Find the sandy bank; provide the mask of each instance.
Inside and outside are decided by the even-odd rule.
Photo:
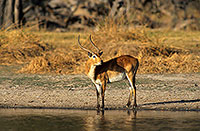
[[[96,109],[96,94],[94,86],[91,82],[86,76],[82,75],[33,75],[16,74],[12,75],[0,75],[0,107],[9,107],[16,108],[20,107],[31,108],[46,108],[83,109]],[[137,97],[138,109],[163,110],[191,110],[200,111],[200,74],[198,73],[196,74],[168,74],[163,75],[155,74],[137,75],[136,83],[137,89]],[[105,108],[110,109],[123,109],[127,102],[129,93],[128,88],[128,81],[122,81],[108,85],[106,92],[105,101]]]

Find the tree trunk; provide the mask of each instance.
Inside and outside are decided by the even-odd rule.
[[[15,27],[19,27],[19,26],[22,21],[23,16],[22,7],[22,0],[0,0],[0,29],[5,28],[7,28],[13,25],[15,25]]]

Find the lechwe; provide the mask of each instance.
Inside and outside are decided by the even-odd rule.
[[[104,99],[106,87],[106,84],[109,83],[122,80],[127,78],[130,84],[129,90],[130,90],[129,98],[128,100],[127,107],[130,107],[132,99],[133,94],[134,92],[134,101],[133,105],[134,109],[137,105],[136,102],[136,93],[135,78],[136,74],[139,64],[138,59],[135,58],[129,55],[124,55],[117,57],[105,62],[104,63],[100,57],[102,55],[103,51],[102,51],[93,43],[91,39],[91,34],[90,37],[90,41],[97,51],[97,53],[95,53],[90,50],[83,47],[80,42],[80,34],[78,37],[78,43],[80,47],[84,50],[88,52],[89,59],[87,60],[86,65],[86,72],[87,76],[91,79],[94,84],[96,88],[97,96],[97,109],[101,108],[100,107],[99,100],[99,96],[101,92],[102,102],[102,107],[104,110]]]

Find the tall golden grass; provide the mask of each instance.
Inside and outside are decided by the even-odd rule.
[[[27,32],[22,29],[17,29],[19,30],[9,30],[11,31],[5,30],[1,30],[0,33],[0,63],[5,65],[16,64],[22,64],[28,62],[33,58],[37,56],[43,56],[44,52],[50,50],[51,46],[40,40],[37,36]]]
[[[143,27],[132,28],[124,26],[124,21],[114,21],[111,19],[106,19],[103,25],[104,26],[100,25],[99,30],[93,33],[95,37],[98,41],[98,45],[102,47],[106,53],[105,59],[108,59],[116,56],[128,54],[136,57],[139,59],[140,63],[139,73],[179,73],[200,72],[200,58],[199,54],[190,53],[190,51],[180,48],[168,46],[163,42],[168,38],[162,37],[150,37],[147,32],[153,32],[147,28],[142,26]],[[200,42],[200,37],[198,37],[198,42]],[[182,35],[182,39],[184,39],[183,37]],[[176,44],[173,45],[176,46]]]
[[[103,24],[97,25],[96,31],[86,32],[72,32],[65,33],[47,32],[30,32],[23,29],[14,30],[8,31],[0,31],[0,60],[1,64],[22,64],[25,66],[17,72],[22,73],[52,73],[71,74],[84,73],[84,65],[87,59],[87,53],[80,49],[77,43],[77,38],[78,34],[81,34],[81,41],[85,47],[89,48],[94,51],[90,43],[88,38],[89,34],[92,34],[92,38],[96,45],[104,51],[103,58],[104,61],[108,60],[117,56],[129,54],[138,58],[140,63],[139,73],[183,73],[200,72],[200,57],[198,52],[199,48],[197,49],[196,53],[193,53],[189,50],[174,46],[172,47],[166,44],[167,37],[162,37],[152,36],[154,31],[144,27],[131,28],[123,25],[123,22],[117,23],[112,20],[105,20]],[[200,40],[200,36],[196,39]]]

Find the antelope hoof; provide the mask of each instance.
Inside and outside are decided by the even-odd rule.
[[[101,106],[101,110],[104,110],[104,106]]]
[[[100,110],[100,104],[98,104],[96,108],[98,109],[96,110]]]
[[[126,106],[128,109],[130,107],[131,103],[132,102],[128,102]]]
[[[134,104],[133,107],[133,109],[136,109],[137,105],[138,104]]]

